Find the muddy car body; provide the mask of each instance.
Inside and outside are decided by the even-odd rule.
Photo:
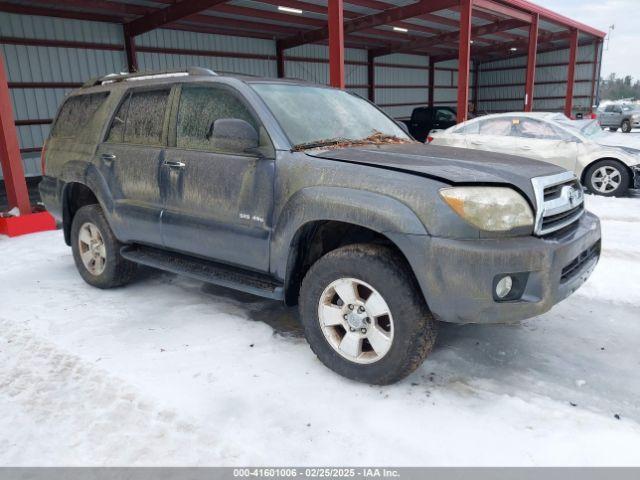
[[[359,97],[326,87],[283,80],[226,77],[198,71],[179,76],[160,75],[142,79],[128,77],[93,81],[70,97],[107,94],[84,123],[65,137],[58,123],[67,115],[63,105],[46,147],[46,173],[40,189],[47,208],[63,223],[66,242],[73,247],[76,264],[86,282],[104,288],[126,284],[138,262],[298,305],[308,341],[322,362],[344,376],[373,383],[392,383],[417,368],[435,341],[435,320],[460,323],[511,322],[541,314],[578,288],[592,271],[599,256],[600,226],[597,218],[584,210],[580,186],[573,174],[552,165],[516,157],[416,143],[378,109]],[[291,138],[310,132],[290,110],[301,103],[307,108],[317,101],[319,106],[333,102],[342,113],[324,112],[337,122],[360,114],[377,122],[371,139],[347,138],[301,142]],[[207,118],[206,100],[193,89],[214,89],[242,104],[242,113],[233,118]],[[146,123],[156,114],[160,128],[147,125],[153,132],[154,146],[127,142],[127,130],[135,139],[137,122]],[[161,116],[153,102],[133,99],[137,93],[167,90]],[[111,131],[122,123],[124,131],[115,141]],[[126,118],[118,118],[127,100],[131,111]],[[192,130],[195,140],[181,146]],[[193,112],[189,107],[189,95],[195,95]]]

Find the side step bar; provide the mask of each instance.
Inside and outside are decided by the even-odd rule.
[[[149,247],[135,245],[121,247],[121,256],[133,262],[193,278],[205,282],[242,291],[271,299],[281,300],[285,297],[283,285],[275,282],[267,276],[214,262],[204,260],[190,256]]]

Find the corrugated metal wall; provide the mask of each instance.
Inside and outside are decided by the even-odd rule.
[[[479,84],[479,98],[478,107],[480,111],[496,112],[522,110],[524,101],[527,56],[519,57],[487,63],[480,65]],[[539,53],[537,57],[533,109],[539,111],[563,111],[565,102],[569,55],[569,49]],[[586,111],[591,108],[594,49],[594,45],[583,45],[578,48],[573,101],[575,112]]]

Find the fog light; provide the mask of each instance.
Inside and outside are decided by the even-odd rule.
[[[507,275],[498,281],[495,288],[495,291],[498,298],[505,298],[511,291],[513,285],[513,281],[511,277]]]

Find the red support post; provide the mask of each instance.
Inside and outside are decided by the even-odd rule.
[[[0,52],[0,159],[8,201],[9,209],[16,207],[20,210],[21,215],[31,214],[31,209],[24,171],[14,119],[11,96],[9,91],[8,82],[3,55]]]
[[[286,77],[285,70],[284,49],[280,40],[276,40],[276,53],[277,75],[278,78],[282,78]]]
[[[468,112],[469,82],[470,58],[471,26],[472,28],[472,0],[460,0],[460,40],[458,60],[457,117],[458,124],[467,120]]]
[[[343,5],[343,0],[328,0],[328,18],[329,40],[329,57],[330,85],[334,87],[343,89],[345,88],[344,61],[344,28]]]
[[[135,42],[135,38],[129,35],[125,32],[124,36],[126,57],[127,57],[128,69],[129,73],[133,73],[138,71],[138,66],[136,49]]]
[[[573,109],[573,100],[575,77],[575,72],[577,53],[579,31],[576,29],[571,30],[570,42],[569,57],[565,105],[564,112],[566,116],[571,118]]]
[[[435,63],[434,59],[430,56],[429,60],[428,94],[428,101],[429,107],[434,107],[435,75]]]
[[[538,35],[539,15],[534,13],[530,26],[527,64],[524,105],[524,111],[529,112],[533,110],[534,89],[535,83],[536,63],[537,55]]]

